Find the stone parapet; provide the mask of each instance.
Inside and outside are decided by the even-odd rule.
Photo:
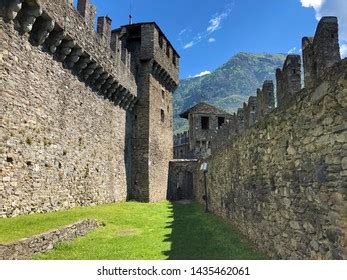
[[[10,244],[0,244],[0,260],[27,260],[32,258],[36,254],[41,254],[52,250],[54,246],[62,242],[72,241],[78,237],[84,236],[93,230],[103,225],[103,224],[95,220],[84,220],[79,222],[69,225],[63,228],[54,230],[35,236],[19,240]]]
[[[132,109],[136,101],[137,89],[135,78],[130,69],[130,65],[123,62],[121,58],[121,54],[112,50],[110,46],[111,36],[111,31],[110,20],[106,18],[99,18],[98,33],[94,32],[93,28],[90,24],[94,22],[95,13],[91,12],[93,9],[87,0],[79,0],[78,7],[78,11],[74,9],[72,5],[63,0],[50,1],[46,0],[30,0],[16,1],[17,5],[13,5],[13,1],[4,1],[4,7],[1,14],[5,21],[14,21],[16,30],[22,35],[29,32],[29,40],[33,45],[40,46],[51,54],[66,67],[71,70],[73,74],[77,76],[95,91],[104,97],[109,99],[126,110]]]
[[[347,200],[346,186],[347,174],[346,156],[347,144],[347,129],[345,115],[347,104],[347,60],[343,60],[325,72],[316,88],[302,90],[287,107],[276,109],[264,119],[242,134],[237,136],[226,146],[213,154],[207,160],[209,167],[207,179],[210,209],[215,213],[229,220],[271,257],[278,259],[347,259],[347,246],[346,210]],[[195,197],[201,198],[204,193],[203,176],[201,171],[195,181]]]

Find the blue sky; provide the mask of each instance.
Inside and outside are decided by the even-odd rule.
[[[98,16],[107,15],[112,18],[114,28],[127,24],[129,11],[132,5],[133,22],[156,21],[165,33],[181,56],[181,79],[212,71],[225,62],[238,52],[299,53],[301,46],[301,37],[313,34],[317,25],[317,19],[323,15],[335,15],[339,17],[341,30],[340,35],[341,43],[343,47],[342,52],[347,53],[346,47],[347,35],[347,0],[176,0],[170,1],[164,0],[91,0],[97,7]]]

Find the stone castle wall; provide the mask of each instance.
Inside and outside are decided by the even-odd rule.
[[[1,127],[0,166],[1,172],[0,193],[0,216],[7,216],[64,209],[84,205],[89,205],[126,200],[131,190],[132,150],[132,134],[133,118],[131,112],[137,101],[137,86],[129,64],[122,60],[125,50],[110,47],[110,19],[103,17],[98,20],[98,34],[93,31],[95,9],[87,0],[79,0],[78,11],[70,4],[63,0],[51,1],[42,0],[32,1],[14,1],[2,0],[0,14],[1,47],[0,51],[1,103]],[[113,40],[114,46],[119,46],[122,42]]]
[[[82,83],[49,54],[30,44],[26,35],[20,37],[13,25],[5,24],[0,18],[1,30],[1,52],[1,106],[1,164],[2,181],[0,185],[0,215],[11,216],[24,213],[48,211],[77,206],[126,200],[127,194],[127,170],[131,160],[123,155],[130,142],[126,135],[132,127],[127,117],[128,112],[99,96],[83,83]]]
[[[179,56],[155,22],[123,26],[112,31],[112,21],[108,16],[98,18],[96,31],[94,26],[96,10],[89,0],[77,0],[77,10],[72,5],[73,1],[59,0],[0,0],[1,50],[0,56],[1,68],[1,134],[3,138],[1,149],[0,215],[6,216],[63,209],[78,206],[135,199],[143,201],[158,201],[166,198],[167,183],[162,178],[167,178],[169,162],[172,158],[172,93],[178,84]]]
[[[347,258],[347,199],[346,195],[347,171],[347,136],[346,117],[347,95],[347,59],[329,69],[328,74],[321,78],[319,86],[311,90],[304,89],[295,96],[285,109],[276,109],[263,120],[230,141],[228,146],[208,158],[209,168],[207,179],[210,209],[215,213],[229,220],[271,257],[287,259],[336,259]],[[195,185],[195,195],[199,200],[204,193],[203,174],[198,170]]]

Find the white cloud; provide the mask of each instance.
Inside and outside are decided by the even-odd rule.
[[[195,43],[192,41],[188,43],[182,48],[187,49],[193,47]]]
[[[340,48],[341,56],[342,58],[346,58],[347,56],[347,43],[345,44],[341,44],[341,50]]]
[[[230,3],[223,13],[217,14],[216,14],[210,19],[209,24],[209,25],[206,30],[208,33],[212,33],[221,28],[221,24],[223,20],[227,18],[231,12],[232,8],[231,10]]]
[[[296,53],[297,49],[298,48],[294,47],[287,52],[288,54],[292,54]]]
[[[192,47],[197,44],[206,39],[214,32],[222,27],[222,24],[223,20],[227,18],[230,14],[232,10],[232,6],[235,5],[233,1],[226,5],[224,10],[222,13],[218,13],[211,17],[210,21],[209,19],[209,24],[206,30],[206,31],[201,32],[196,35],[192,38],[191,37],[190,42],[183,46],[184,50]],[[215,38],[209,38],[207,42],[211,43],[215,42]],[[179,37],[185,33],[186,33],[184,29],[179,33]]]
[[[322,5],[324,1],[325,0],[300,0],[302,4],[303,7],[312,7],[316,9],[319,9]]]
[[[181,36],[188,31],[186,30],[188,29],[183,29],[179,32],[179,36]]]
[[[193,78],[205,76],[211,74],[211,72],[207,70],[205,71],[204,71],[192,77],[195,77]]]
[[[347,0],[300,0],[303,7],[311,8],[315,9],[317,21],[323,16],[336,16],[339,21],[339,29],[340,33],[339,36],[342,44],[347,42]]]

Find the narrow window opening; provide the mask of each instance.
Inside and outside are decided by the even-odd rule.
[[[170,48],[169,44],[167,44],[166,53],[167,56],[170,57]]]
[[[162,99],[165,99],[165,90],[162,90]]]
[[[218,128],[221,128],[225,122],[225,118],[223,117],[218,117]]]
[[[209,128],[209,117],[201,117],[201,129],[204,130],[208,130]]]
[[[161,36],[159,36],[159,45],[162,49],[163,47],[163,37]]]
[[[164,110],[161,110],[161,122],[164,123],[165,119],[165,114]]]

